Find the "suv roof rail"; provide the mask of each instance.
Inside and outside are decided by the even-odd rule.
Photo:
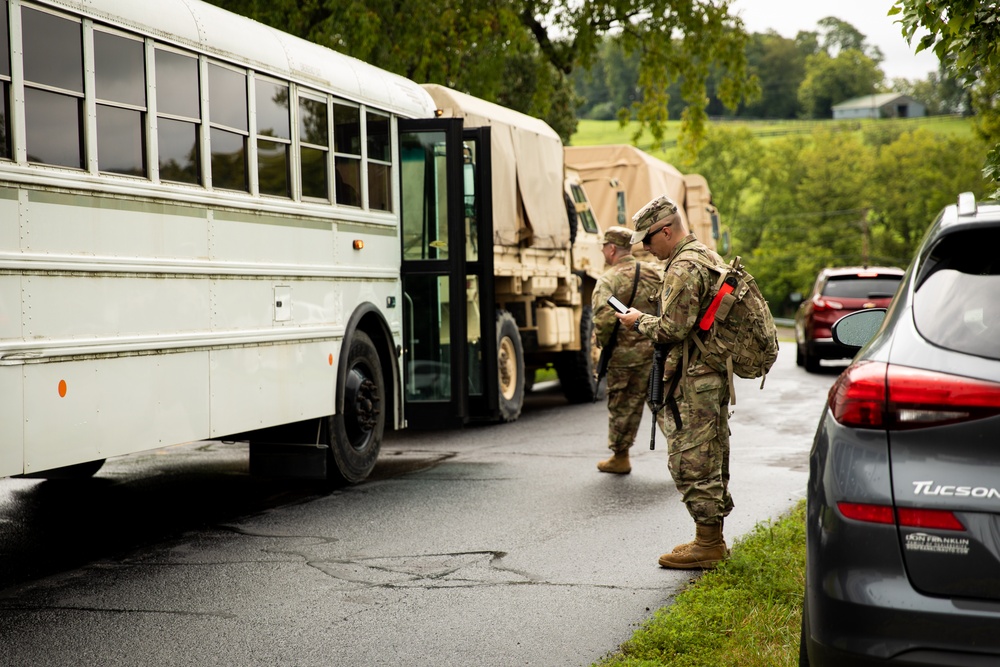
[[[964,192],[958,195],[958,200],[957,204],[959,216],[974,215],[977,211],[977,205],[974,193],[972,192]]]

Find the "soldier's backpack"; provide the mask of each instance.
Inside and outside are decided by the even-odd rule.
[[[778,354],[777,330],[767,304],[753,277],[744,267],[739,256],[735,257],[729,265],[709,264],[707,257],[693,252],[685,255],[688,259],[694,259],[720,275],[713,289],[714,295],[709,307],[684,344],[684,367],[685,371],[690,353],[688,341],[693,341],[705,363],[721,373],[726,373],[729,383],[731,404],[736,402],[735,389],[732,379],[734,374],[742,378],[762,378],[761,387]]]

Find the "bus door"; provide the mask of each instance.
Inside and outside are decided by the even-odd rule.
[[[483,177],[488,177],[488,134],[485,143],[472,131],[463,132],[461,119],[443,119],[399,121],[401,216],[401,238],[404,344],[404,407],[408,426],[415,428],[455,427],[487,414],[496,396],[496,385],[483,380],[494,376],[496,359],[493,323],[492,238],[489,210],[477,196],[466,197],[467,186],[474,189]],[[486,173],[473,162],[485,154]]]

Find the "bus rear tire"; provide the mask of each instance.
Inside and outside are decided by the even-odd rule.
[[[380,361],[376,349],[369,336],[360,330],[352,335],[346,362],[338,369],[337,392],[339,412],[329,418],[328,439],[330,463],[328,475],[331,481],[349,484],[355,484],[364,480],[374,468],[381,448],[385,423],[385,389]]]
[[[507,311],[498,311],[496,327],[497,332],[498,380],[499,422],[512,422],[518,418],[523,407],[525,388],[525,372],[523,348],[518,327],[512,315]]]

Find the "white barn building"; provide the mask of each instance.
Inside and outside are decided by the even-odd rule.
[[[883,93],[850,99],[832,106],[833,119],[884,118],[898,118],[921,117],[926,115],[926,106],[906,95],[898,93]]]

